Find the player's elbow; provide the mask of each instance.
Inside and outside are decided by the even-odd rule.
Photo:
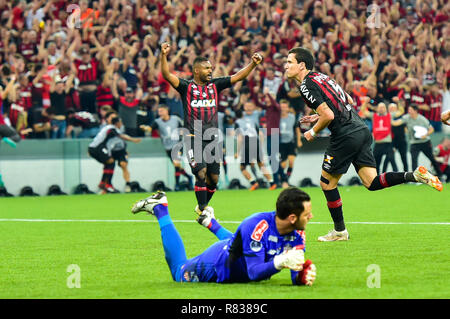
[[[334,113],[330,110],[324,113],[324,114],[319,117],[328,124],[332,122],[334,119]]]

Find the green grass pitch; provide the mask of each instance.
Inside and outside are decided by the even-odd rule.
[[[0,198],[0,298],[156,298],[179,299],[211,298],[230,299],[253,298],[259,299],[352,298],[450,298],[450,255],[449,234],[450,228],[449,183],[440,193],[424,185],[406,185],[371,193],[362,187],[341,187],[340,191],[343,201],[344,215],[351,238],[348,242],[321,243],[316,241],[318,236],[325,234],[333,226],[320,188],[305,188],[312,198],[313,217],[306,231],[307,241],[306,257],[314,261],[317,267],[317,279],[313,287],[291,286],[288,270],[284,270],[267,281],[247,284],[179,283],[173,282],[164,258],[159,229],[154,217],[142,214],[132,215],[129,210],[133,203],[148,194],[91,195],[29,198]],[[242,219],[255,212],[273,210],[279,191],[259,190],[254,192],[240,191],[218,191],[210,203],[215,209],[216,216],[226,228],[234,231]],[[194,222],[195,197],[193,192],[168,193],[170,214],[184,241],[188,257],[195,257],[216,240],[211,233]],[[80,270],[80,288],[68,288],[68,265],[77,264]],[[379,267],[379,288],[368,288],[368,282],[375,274],[370,266]]]

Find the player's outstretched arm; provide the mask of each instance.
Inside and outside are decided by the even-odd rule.
[[[261,54],[257,53],[254,53],[252,57],[252,62],[250,63],[245,67],[233,75],[232,75],[230,80],[232,85],[239,81],[244,80],[251,72],[257,65],[261,63],[263,59]]]
[[[178,77],[171,73],[170,72],[167,57],[170,50],[170,44],[168,43],[163,43],[161,46],[161,71],[164,78],[166,80],[176,89],[179,85],[179,81]]]
[[[130,136],[126,134],[121,134],[120,137],[121,138],[126,141],[132,142],[135,143],[139,143],[143,140],[140,138],[135,138]]]

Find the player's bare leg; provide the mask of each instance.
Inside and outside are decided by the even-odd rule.
[[[287,180],[289,184],[289,179],[292,173],[296,156],[294,155],[289,155],[288,158],[288,166],[286,174],[287,176]]]
[[[322,170],[322,174],[320,180],[320,185],[325,196],[327,201],[327,205],[334,223],[334,229],[327,234],[318,238],[319,241],[341,241],[349,239],[349,235],[345,227],[342,208],[342,202],[337,186],[342,174],[333,175],[326,172],[327,171]]]
[[[252,178],[251,174],[247,171],[246,167],[247,167],[246,165],[242,164],[240,166],[241,171],[245,178],[249,181],[251,185],[249,190],[252,191],[256,190],[259,186],[259,184],[256,180],[256,171],[254,168],[254,163],[252,163],[250,164],[253,172],[254,172],[255,178]]]
[[[123,179],[125,180],[126,184],[125,188],[125,192],[127,193],[131,192],[130,183],[130,173],[128,169],[128,163],[125,161],[120,161],[119,164],[122,170]]]
[[[272,174],[268,171],[263,162],[258,162],[258,165],[260,169],[263,174],[263,175],[269,183],[270,185],[269,189],[272,190],[276,189],[277,185],[274,182]]]

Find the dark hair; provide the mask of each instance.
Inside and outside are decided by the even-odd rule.
[[[5,63],[2,67],[2,70],[1,70],[4,76],[9,76],[11,74],[11,70],[9,66],[6,64]]]
[[[314,66],[314,58],[310,51],[306,49],[299,47],[295,47],[288,52],[290,55],[291,53],[295,54],[295,57],[298,63],[304,62],[306,67],[308,70],[312,70]]]
[[[193,67],[195,67],[195,65],[200,63],[207,62],[208,60],[208,58],[200,56],[199,56],[195,58],[193,62]]]
[[[120,123],[120,118],[119,117],[115,117],[111,120],[111,124],[114,125],[116,125],[119,121]]]
[[[113,110],[112,111],[108,111],[105,115],[105,119],[109,118],[111,115],[116,114],[117,114],[117,112]]]
[[[416,111],[420,110],[419,109],[419,106],[417,104],[413,103],[408,106]]]
[[[303,202],[306,202],[310,201],[310,197],[308,194],[296,187],[290,187],[283,190],[278,197],[276,204],[276,215],[281,219],[286,219],[289,215],[293,213],[299,217],[304,210]]]

